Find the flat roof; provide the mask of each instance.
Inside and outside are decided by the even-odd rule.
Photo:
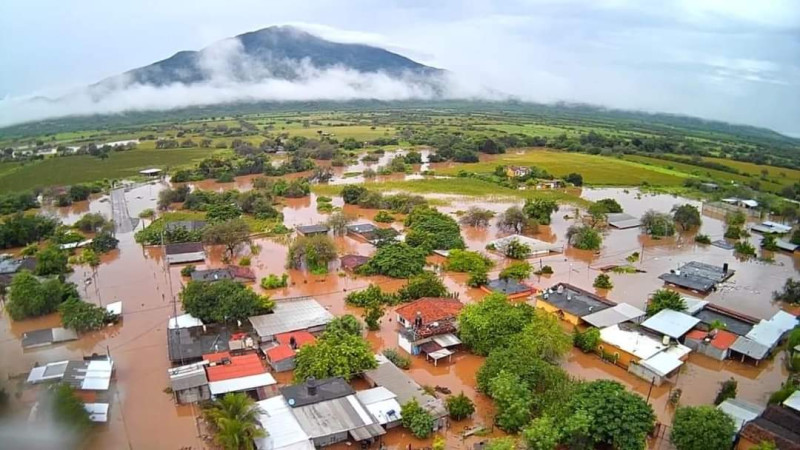
[[[726,314],[722,311],[708,308],[704,308],[694,315],[696,317],[703,323],[710,326],[715,321],[719,321],[725,325],[725,330],[740,336],[747,335],[753,327],[752,323],[746,321],[728,314]]]
[[[329,226],[322,224],[315,224],[313,225],[300,225],[295,227],[297,231],[303,234],[320,234],[329,232]]]
[[[74,361],[69,361],[63,376],[62,381],[79,390],[108,390],[114,366],[112,360],[108,359],[106,360]]]
[[[170,318],[168,322],[168,329],[184,328],[199,327],[203,325],[203,322],[199,319],[198,319],[187,313],[178,316]]]
[[[695,261],[693,261],[685,264],[676,270],[660,275],[659,278],[668,283],[700,292],[709,292],[717,284],[726,280],[734,275],[735,271],[731,269],[725,271],[723,266],[717,266]]]
[[[659,312],[642,323],[643,327],[671,337],[677,339],[687,333],[699,323],[700,319],[680,312],[669,309],[664,309]]]
[[[139,172],[140,174],[149,175],[156,174],[161,172],[161,169],[155,168],[151,168],[149,169],[140,170]]]
[[[229,269],[209,269],[205,270],[196,270],[191,273],[191,281],[211,282],[223,280],[232,280],[234,277],[232,273]]]
[[[532,254],[537,254],[553,252],[559,252],[563,250],[563,246],[546,242],[523,235],[515,234],[493,240],[489,244],[494,246],[499,251],[504,252],[505,247],[512,241],[515,240],[522,244],[527,245],[531,250]]]
[[[528,292],[534,293],[534,289],[532,287],[512,279],[496,279],[494,280],[490,280],[486,287],[489,290],[507,295],[513,295]]]
[[[255,441],[259,450],[314,450],[315,448],[309,437],[295,417],[283,396],[275,396],[256,403],[260,409],[259,420],[268,435]]]
[[[371,223],[363,223],[357,224],[348,225],[347,228],[348,231],[360,234],[365,233],[374,232],[378,227]]]
[[[447,415],[447,411],[442,400],[434,397],[424,392],[420,386],[407,374],[390,362],[385,356],[378,354],[376,358],[378,362],[378,367],[364,372],[364,376],[373,383],[378,386],[383,386],[396,395],[399,403],[404,404],[412,399],[416,399],[420,405],[434,416],[434,418],[439,418]]]
[[[208,381],[204,363],[195,363],[191,364],[167,369],[173,391],[179,391],[193,388],[209,384]]]
[[[610,308],[616,305],[614,303],[582,289],[576,287],[565,283],[559,283],[542,293],[541,300],[561,310],[582,318],[582,317]]]
[[[757,360],[760,360],[767,356],[770,350],[770,347],[763,345],[744,336],[739,336],[730,348],[732,350]]]
[[[237,392],[255,389],[261,387],[273,385],[277,383],[273,376],[268,373],[262,373],[260,374],[245,376],[217,381],[208,381],[209,389],[212,395],[219,395],[231,392]]]
[[[171,255],[203,252],[204,248],[202,242],[186,242],[180,243],[166,244],[166,254]]]
[[[347,432],[357,441],[365,440],[385,434],[386,432],[355,395],[351,394],[347,396],[293,408],[292,412],[301,426],[312,439]]]
[[[608,224],[612,227],[620,229],[625,229],[639,227],[641,224],[639,219],[635,217],[625,213],[610,213],[606,215]]]
[[[620,303],[612,307],[585,316],[581,319],[598,328],[603,328],[643,317],[646,313],[640,309],[626,303]]]
[[[207,353],[219,351],[225,351],[229,349],[230,332],[227,329],[218,327],[210,327],[204,331],[202,327],[168,329],[168,351],[171,362],[182,362],[200,359]]]
[[[31,371],[27,379],[28,383],[34,384],[47,381],[61,379],[66,371],[69,360],[54,362],[42,366],[34,367]]]
[[[744,424],[755,419],[766,409],[762,406],[751,403],[740,399],[732,398],[724,401],[717,406],[718,409],[724,412],[732,418],[735,424],[737,433],[744,425]]]
[[[655,338],[639,331],[622,329],[617,325],[614,325],[600,330],[600,337],[601,341],[616,347],[641,359],[647,359],[661,352],[667,348],[662,342]]]
[[[84,403],[84,409],[88,412],[90,421],[97,423],[105,423],[108,421],[108,417],[109,403]]]
[[[666,352],[661,352],[643,361],[640,361],[640,364],[658,375],[663,377],[666,376],[683,365],[683,361]]]
[[[314,393],[309,392],[309,387],[310,381],[294,385],[286,386],[280,389],[281,393],[287,400],[290,406],[294,408],[348,396],[355,392],[351,386],[341,377],[332,377],[319,380],[314,380],[313,384],[316,389]]]
[[[782,404],[785,406],[790,408],[796,411],[800,412],[800,390],[797,390],[791,394]]]
[[[334,317],[330,312],[312,297],[306,297],[292,300],[277,301],[272,313],[250,317],[249,320],[260,337],[272,336],[282,333],[307,329],[328,324]]]
[[[34,330],[28,332],[24,332],[22,336],[21,344],[23,348],[29,348],[42,346],[79,339],[78,336],[74,330],[61,327],[56,327],[54,328],[50,328]]]

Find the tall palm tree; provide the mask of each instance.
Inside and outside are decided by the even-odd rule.
[[[230,393],[214,401],[205,414],[207,418],[216,428],[215,441],[226,450],[251,450],[255,448],[254,439],[265,437],[266,433],[261,427],[258,420],[261,410],[250,397],[242,393]]]

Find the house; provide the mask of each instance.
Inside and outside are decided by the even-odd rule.
[[[15,274],[23,270],[34,271],[36,264],[36,259],[32,257],[20,258],[14,258],[8,254],[2,254],[0,257],[0,287],[4,286],[7,287],[10,285],[11,281]]]
[[[616,305],[615,303],[572,285],[564,283],[560,283],[543,292],[536,300],[535,307],[551,313],[556,314],[559,318],[577,326],[584,323],[582,318],[589,315],[612,307]]]
[[[784,311],[779,311],[768,320],[762,320],[757,324],[744,336],[739,336],[730,348],[733,354],[740,357],[743,362],[746,357],[755,360],[757,364],[771,353],[792,329],[798,325],[798,321],[797,317]]]
[[[641,224],[640,219],[625,213],[610,213],[606,215],[606,220],[609,226],[619,229],[626,229],[639,227]]]
[[[765,441],[772,441],[778,450],[800,450],[800,412],[782,405],[769,405],[757,418],[745,424],[739,435],[739,440],[736,447],[737,450],[746,450]]]
[[[205,260],[205,253],[203,245],[201,242],[187,242],[183,243],[167,244],[165,249],[167,262],[170,264],[179,264],[193,262],[201,262]]]
[[[508,299],[513,300],[527,298],[533,295],[537,292],[536,288],[521,282],[511,279],[497,279],[491,280],[485,285],[481,285],[480,289],[487,293],[499,293],[505,295]]]
[[[168,352],[170,360],[173,364],[186,364],[203,360],[203,355],[210,352],[228,351],[231,333],[226,328],[214,325],[205,325],[199,320],[188,314],[175,317],[168,320],[167,334]]]
[[[281,394],[261,401],[256,402],[260,410],[259,421],[268,435],[256,440],[256,447],[260,450],[316,450],[309,435],[305,432],[292,412],[292,409]]]
[[[379,386],[369,389],[356,392],[356,396],[367,409],[379,422],[384,429],[388,430],[401,425],[401,406],[395,394],[384,387]]]
[[[245,283],[250,282],[256,281],[256,276],[254,272],[251,268],[247,267],[232,265],[228,265],[227,269],[233,276],[234,280]]]
[[[295,228],[298,234],[305,236],[320,235],[327,234],[329,230],[329,226],[322,224],[315,224],[313,225],[304,225],[296,226]]]
[[[347,234],[356,237],[360,238],[368,242],[372,241],[377,237],[375,234],[379,228],[377,226],[371,223],[362,223],[360,224],[353,224],[347,226]]]
[[[702,294],[707,294],[713,290],[716,290],[716,284],[726,281],[735,274],[735,270],[730,270],[727,262],[721,266],[715,266],[695,261],[693,261],[682,266],[678,269],[663,274],[658,277],[666,283],[686,289],[692,290]]]
[[[27,383],[36,384],[46,382],[59,382],[70,385],[81,398],[92,398],[93,402],[85,402],[84,407],[89,413],[90,420],[94,422],[107,422],[109,405],[107,393],[114,374],[114,363],[110,357],[103,355],[94,355],[80,360],[73,360],[51,363],[32,369],[27,379]]]
[[[546,255],[550,253],[559,253],[563,251],[563,246],[553,244],[543,241],[518,234],[514,234],[502,238],[496,239],[490,242],[487,247],[506,255],[506,247],[513,241],[525,245],[530,249],[530,256],[535,256]]]
[[[721,361],[730,357],[730,348],[738,337],[737,335],[725,330],[717,329],[707,331],[696,329],[691,331],[685,336],[684,343],[686,346],[697,352],[705,355],[711,358]]]
[[[669,309],[663,309],[643,322],[641,326],[652,331],[676,340],[679,340],[700,322],[699,318],[681,312]]]
[[[788,233],[792,231],[792,227],[788,226],[778,223],[770,221],[765,221],[760,224],[751,225],[750,230],[758,233],[767,234],[784,234]]]
[[[506,176],[510,178],[523,178],[531,174],[532,170],[528,167],[520,166],[506,166]]]
[[[306,331],[312,334],[318,334],[324,331],[328,323],[335,317],[312,297],[303,297],[294,299],[278,301],[273,309],[273,313],[250,317],[249,321],[258,334],[261,343],[273,343],[278,334],[296,331]]]
[[[232,272],[227,269],[207,269],[205,270],[196,270],[191,273],[191,280],[201,282],[212,282],[224,280],[231,280],[234,278]]]
[[[340,258],[340,266],[343,270],[350,271],[354,271],[363,265],[367,263],[370,259],[369,257],[360,255],[348,254],[350,255],[345,255]]]
[[[379,354],[375,356],[378,363],[378,368],[368,370],[363,373],[363,377],[371,387],[384,387],[396,395],[397,402],[402,405],[414,399],[434,418],[433,431],[446,427],[448,413],[443,400],[429,395],[405,372],[397,367],[384,356]]]
[[[267,371],[258,355],[253,353],[237,356],[233,356],[226,351],[203,355],[203,359],[208,362],[206,369],[209,390],[212,398],[235,392],[244,393],[257,400],[261,400],[276,395],[276,380]]]
[[[707,303],[704,307],[695,312],[693,315],[701,320],[700,327],[705,330],[710,330],[715,325],[722,325],[726,331],[738,336],[743,336],[748,334],[759,321],[758,319],[714,304]]]
[[[754,404],[744,400],[733,398],[731,398],[724,401],[717,406],[718,409],[724,412],[734,420],[737,435],[746,424],[755,419],[762,414],[765,408],[762,406]]]
[[[204,361],[187,365],[167,369],[170,380],[170,384],[175,401],[179,404],[195,403],[210,400],[211,396],[208,379],[206,373]]]
[[[371,443],[386,432],[377,420],[361,402],[350,385],[341,378],[332,378],[317,380],[311,378],[304,383],[284,387],[280,390],[301,428],[309,436],[316,447],[321,447],[352,439],[357,442]]]
[[[742,199],[734,197],[732,198],[725,198],[721,199],[722,202],[727,204],[736,206],[747,209],[754,209],[758,207],[759,203],[754,200]]]
[[[660,385],[675,374],[683,364],[691,350],[683,345],[666,342],[638,327],[630,324],[615,325],[600,329],[600,336],[601,344],[597,347],[600,353],[628,371],[648,381],[652,381],[656,385]]]
[[[565,187],[564,181],[560,180],[538,180],[536,186],[537,189],[556,189]]]
[[[631,322],[640,323],[642,318],[647,314],[640,309],[626,303],[619,303],[612,307],[604,309],[582,317],[582,320],[588,324],[598,328],[603,328],[619,324],[625,322]]]
[[[265,350],[267,361],[274,371],[279,372],[289,371],[295,369],[295,361],[296,351],[304,345],[315,342],[315,338],[311,333],[303,330],[278,334],[275,339],[278,345]]]
[[[161,173],[161,169],[153,168],[149,168],[151,169],[146,169],[139,171],[140,174],[146,176],[153,177],[157,176]]]
[[[464,305],[456,298],[424,297],[401,306],[395,310],[397,322],[400,326],[398,333],[398,346],[407,352],[414,355],[424,353],[438,364],[438,360],[453,355],[452,348],[462,343],[454,334],[457,330],[457,317]]]
[[[790,252],[795,252],[799,250],[800,250],[800,244],[794,244],[788,241],[778,239],[780,240],[776,240],[776,244],[780,250],[782,250]]]
[[[21,344],[24,349],[28,349],[46,346],[69,341],[78,340],[78,335],[74,330],[61,327],[55,327],[53,328],[39,329],[26,332],[22,334]]]

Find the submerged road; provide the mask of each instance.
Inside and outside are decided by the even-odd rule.
[[[127,202],[125,196],[126,188],[118,188],[111,191],[110,199],[114,225],[116,233],[129,233],[133,231],[133,226],[131,218],[128,211]]]

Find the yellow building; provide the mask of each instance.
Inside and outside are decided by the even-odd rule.
[[[546,290],[537,298],[535,307],[556,315],[563,320],[573,325],[578,326],[584,324],[583,317],[615,306],[616,304],[610,300],[604,299],[589,292],[565,283],[560,283]]]

